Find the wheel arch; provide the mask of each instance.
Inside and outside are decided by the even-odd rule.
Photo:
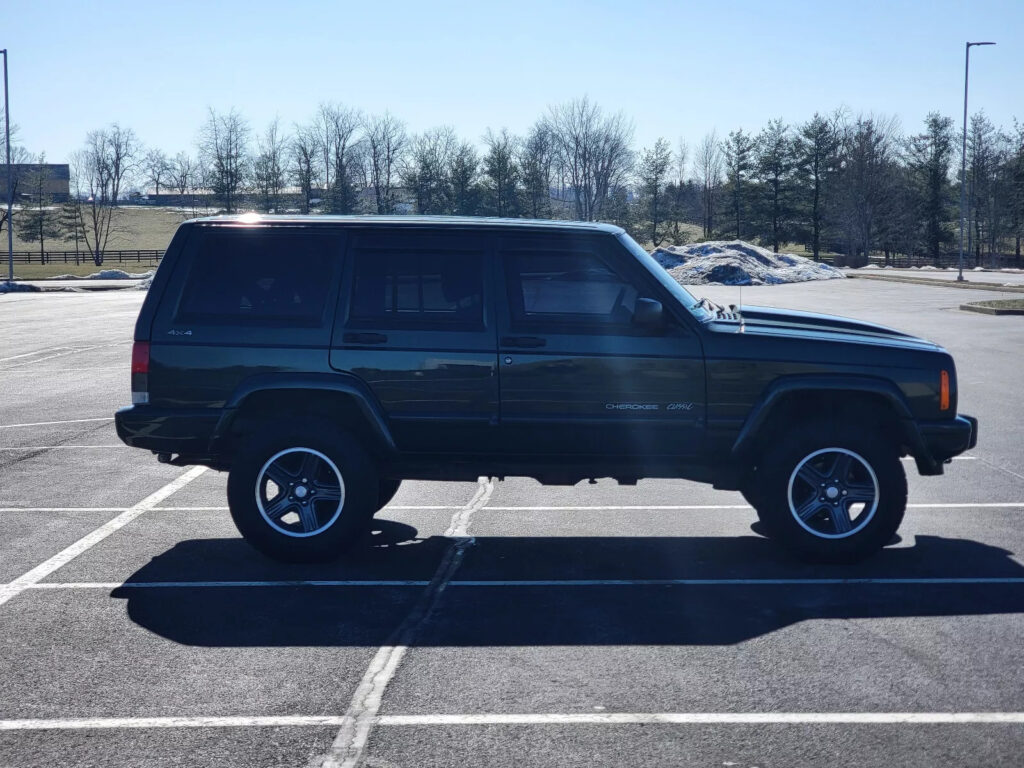
[[[837,375],[833,376],[797,376],[778,379],[769,386],[752,409],[733,445],[731,453],[734,459],[746,464],[756,460],[770,443],[773,434],[795,422],[826,418],[866,424],[882,431],[897,447],[901,455],[907,453],[914,455],[923,474],[934,474],[928,471],[935,463],[926,450],[912,413],[902,393],[893,382],[876,377]],[[922,469],[922,457],[926,465]]]
[[[327,419],[342,426],[365,445],[367,452],[377,458],[392,458],[397,451],[385,413],[367,385],[352,374],[320,374],[316,373],[290,374],[273,373],[256,375],[245,380],[232,394],[226,403],[213,440],[219,453],[230,455],[238,441],[254,423],[268,419],[279,420],[287,413],[302,418]]]

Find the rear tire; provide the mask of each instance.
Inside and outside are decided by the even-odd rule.
[[[328,430],[319,422],[298,420],[269,423],[262,427],[258,436],[245,440],[234,459],[228,480],[228,501],[233,520],[246,541],[268,557],[284,562],[315,562],[334,559],[358,541],[377,508],[379,489],[376,468],[365,452],[349,435]]]
[[[799,557],[813,562],[844,563],[856,562],[877,552],[892,540],[903,518],[907,500],[906,477],[896,449],[877,432],[852,424],[811,423],[794,429],[777,447],[766,455],[758,474],[759,515],[773,538]]]

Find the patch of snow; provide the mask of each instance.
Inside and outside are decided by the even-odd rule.
[[[743,241],[711,241],[687,245],[656,248],[651,255],[669,272],[673,278],[682,284],[767,285],[841,278],[846,277],[841,270],[794,254],[776,253]]]
[[[152,272],[150,276],[135,286],[136,290],[148,291],[153,281]]]
[[[23,283],[3,281],[5,282],[0,282],[0,293],[21,292],[39,292],[43,289],[37,286]]]
[[[131,279],[151,279],[154,273],[153,269],[142,273],[131,273],[117,269],[107,269],[85,276],[81,276],[69,274],[58,275],[48,279],[55,280],[89,280],[87,279],[102,280]]]

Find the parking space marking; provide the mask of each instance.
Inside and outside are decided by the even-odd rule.
[[[109,421],[114,421],[113,417],[98,417],[96,418],[74,419],[54,421],[14,424],[0,425],[0,429],[22,428],[31,427],[56,425],[78,423]]]
[[[124,444],[114,444],[110,445],[61,445],[37,446],[0,447],[0,451],[8,452],[27,451],[46,451],[60,449],[122,449],[130,447]]]
[[[488,506],[486,511],[690,511],[713,510],[752,510],[751,505],[605,505],[601,506]],[[928,503],[908,504],[907,508],[929,509],[956,508],[1024,508],[1024,502],[964,503],[954,502],[952,503]]]
[[[386,688],[395,674],[408,648],[414,641],[420,626],[430,618],[450,581],[461,564],[465,551],[474,541],[468,535],[468,528],[473,514],[486,505],[494,490],[494,479],[481,477],[475,494],[465,506],[454,514],[444,535],[453,539],[432,578],[414,607],[394,632],[388,642],[378,650],[355,690],[346,713],[347,719],[342,725],[329,751],[323,758],[322,768],[354,768],[359,762],[376,721]]]
[[[133,506],[60,552],[16,579],[0,588],[0,606],[60,568],[161,502],[207,471],[207,467],[194,467]]]
[[[730,712],[708,713],[533,713],[509,714],[376,715],[372,719],[372,725],[389,727],[414,726],[592,725],[740,725],[753,724],[776,725],[888,724],[929,725],[999,724],[1024,725],[1024,712],[988,712]],[[299,727],[349,726],[353,720],[351,716],[314,715],[310,716],[232,716],[105,718],[67,718],[0,720],[0,731],[75,730],[188,728]]]
[[[874,585],[1004,585],[1024,584],[1024,577],[866,577],[822,578],[744,578],[614,579],[458,580],[447,581],[447,587],[590,587],[613,586],[729,586]],[[212,581],[121,582],[42,582],[29,585],[26,589],[45,590],[108,590],[125,588],[136,589],[274,588],[289,587],[427,587],[433,582],[424,580],[242,580],[236,581],[218,580]]]
[[[16,356],[17,357],[29,357],[33,354],[39,354],[52,351],[54,354],[30,360],[25,360],[6,367],[6,371],[18,368],[23,368],[40,362],[68,356],[73,354],[92,351],[98,349],[119,346],[129,342],[116,342],[107,344],[93,345],[76,348],[55,348],[51,350],[43,350],[39,352]],[[0,359],[0,363],[16,358],[9,358],[5,359]]]

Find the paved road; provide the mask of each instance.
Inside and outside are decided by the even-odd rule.
[[[306,766],[349,755],[368,768],[482,765],[594,766],[1019,765],[1024,741],[1024,458],[1019,439],[1024,319],[967,314],[953,309],[975,292],[852,280],[743,290],[743,302],[839,312],[928,335],[955,352],[962,387],[961,408],[982,418],[982,443],[941,478],[910,477],[911,505],[898,543],[860,567],[814,568],[793,563],[748,528],[754,517],[739,495],[679,481],[642,481],[633,489],[607,482],[549,489],[519,478],[500,483],[406,483],[363,546],[345,563],[284,567],[259,557],[239,539],[224,509],[224,475],[158,465],[149,455],[119,446],[108,416],[128,398],[127,357],[138,292],[0,296],[0,766]],[[714,300],[736,302],[738,289],[706,289]]]

